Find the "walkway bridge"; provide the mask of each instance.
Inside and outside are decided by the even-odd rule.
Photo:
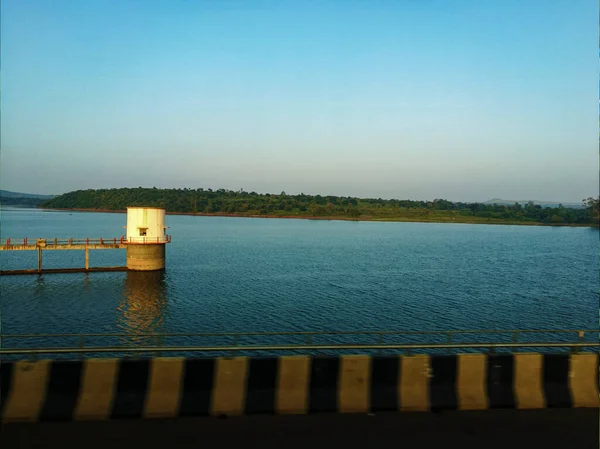
[[[53,273],[84,272],[103,271],[126,271],[129,269],[125,266],[113,267],[89,267],[89,250],[98,250],[125,249],[129,245],[153,245],[171,243],[171,235],[165,235],[157,237],[149,237],[145,236],[135,237],[90,238],[46,239],[42,238],[34,239],[22,238],[24,239],[6,239],[0,247],[0,251],[38,251],[38,264],[37,269],[23,270],[1,270],[0,275],[32,274]],[[84,268],[75,268],[43,269],[43,251],[49,250],[83,250],[85,253],[85,264]]]
[[[166,235],[159,237],[127,237],[125,236],[109,238],[79,238],[57,239],[59,238],[47,239],[30,239],[26,238],[20,239],[6,239],[0,247],[0,251],[47,250],[65,250],[108,249],[123,248],[128,244],[147,244],[170,243],[171,239],[171,235]]]

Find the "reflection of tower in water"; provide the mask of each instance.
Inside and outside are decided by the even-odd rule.
[[[118,309],[119,314],[117,325],[121,332],[127,334],[122,344],[127,345],[152,345],[157,343],[156,339],[150,338],[143,338],[141,334],[158,333],[164,333],[165,312],[167,303],[165,277],[165,271],[127,271],[123,297]]]

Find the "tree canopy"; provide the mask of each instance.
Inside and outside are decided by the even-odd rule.
[[[248,192],[241,189],[237,191],[222,189],[164,189],[140,188],[127,188],[72,191],[44,202],[40,206],[47,208],[105,210],[124,210],[129,206],[163,207],[167,212],[251,216],[307,217],[411,221],[499,222],[511,222],[520,223],[533,222],[553,224],[598,224],[598,199],[590,198],[584,200],[585,208],[545,207],[531,203],[524,205],[516,203],[512,205],[453,202],[443,199],[428,201],[312,195],[303,194],[289,195],[284,192],[276,194]]]

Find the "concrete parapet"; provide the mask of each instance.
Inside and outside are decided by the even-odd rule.
[[[259,413],[267,414],[348,413],[365,413],[379,411],[483,410],[500,408],[531,409],[558,407],[599,407],[598,376],[598,353],[566,354],[520,353],[501,355],[465,354],[446,356],[351,356],[289,356],[269,358],[203,358],[93,359],[76,361],[3,362],[0,367],[0,412],[3,422],[57,420],[96,420],[131,417],[225,416]]]
[[[138,271],[150,271],[161,270],[165,268],[165,262],[166,244],[128,244],[126,252],[126,265],[129,270]]]

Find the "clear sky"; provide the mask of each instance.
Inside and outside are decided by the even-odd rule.
[[[8,190],[55,194],[77,189],[144,186],[243,189],[247,191],[327,194],[369,197],[482,201],[492,198],[573,201],[598,194],[598,0],[256,0],[3,0],[1,20],[1,187]]]

